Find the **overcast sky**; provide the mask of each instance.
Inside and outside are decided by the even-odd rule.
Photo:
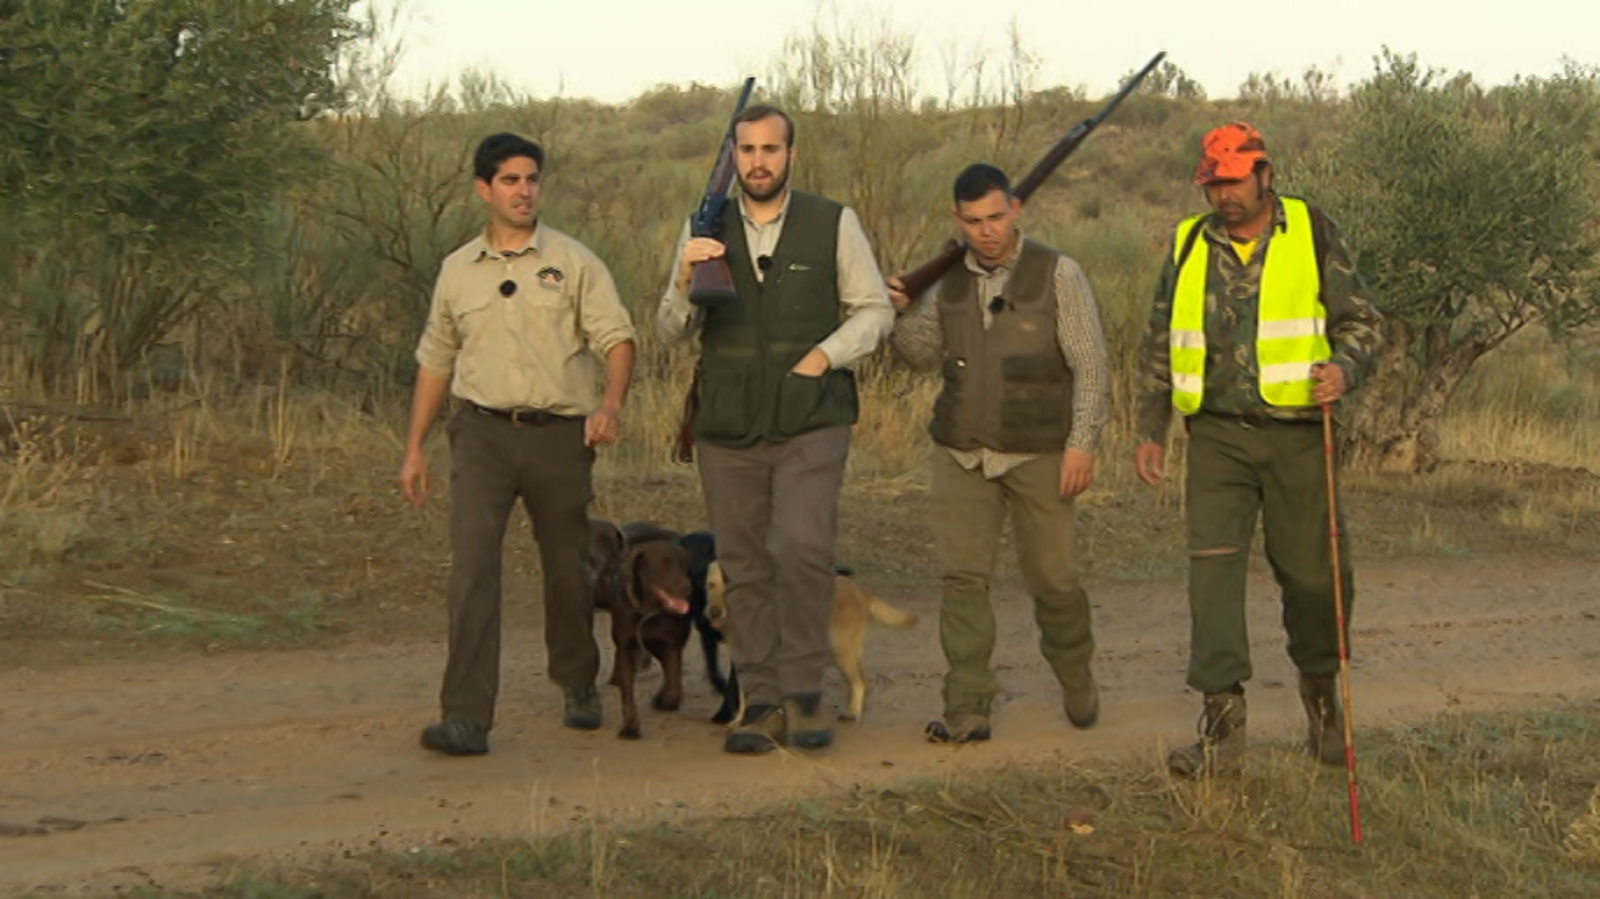
[[[1206,0],[967,0],[831,0],[820,5],[814,0],[561,0],[370,0],[386,7],[400,2],[407,51],[398,77],[408,93],[473,67],[495,71],[521,93],[624,101],[660,83],[733,85],[747,74],[764,75],[788,36],[809,33],[817,19],[916,37],[921,76],[932,93],[942,88],[944,57],[967,59],[981,49],[1002,60],[1012,21],[1021,29],[1024,48],[1040,59],[1034,87],[1084,86],[1093,97],[1112,90],[1120,77],[1162,49],[1213,97],[1231,96],[1252,72],[1272,72],[1297,78],[1308,65],[1331,72],[1345,85],[1364,79],[1382,46],[1417,55],[1423,63],[1452,71],[1469,70],[1483,83],[1504,83],[1518,74],[1544,76],[1560,72],[1563,56],[1588,64],[1600,63],[1600,4],[1591,0],[1454,0],[1281,0],[1271,3]]]

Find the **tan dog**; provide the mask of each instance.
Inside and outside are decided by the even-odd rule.
[[[862,663],[868,625],[874,623],[897,629],[909,628],[918,622],[918,616],[893,606],[866,590],[852,576],[836,575],[835,599],[830,622],[830,639],[836,664],[850,685],[849,710],[840,716],[840,721],[855,721],[862,715],[866,691],[866,678]],[[725,643],[731,648],[735,639],[728,629],[728,608],[726,598],[726,581],[719,562],[714,561],[708,566],[706,578],[707,615],[712,625],[722,631]],[[739,694],[739,718],[743,712],[743,696],[730,689],[728,699]]]

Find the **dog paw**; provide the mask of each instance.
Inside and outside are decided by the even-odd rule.
[[[619,739],[632,740],[639,740],[642,736],[641,728],[637,725],[630,725],[621,729],[618,734]]]
[[[675,712],[679,710],[682,702],[681,697],[671,698],[665,698],[659,694],[652,698],[652,707],[659,711]]]

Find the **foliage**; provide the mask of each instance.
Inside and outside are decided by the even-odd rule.
[[[0,182],[8,196],[102,217],[119,233],[157,228],[162,239],[229,226],[244,208],[279,189],[266,174],[283,170],[285,155],[299,156],[309,148],[281,126],[341,105],[330,67],[341,46],[354,36],[345,0],[206,0],[61,3],[21,0],[19,11],[0,20],[0,46],[7,47],[0,70]]]
[[[139,357],[215,295],[225,271],[239,260],[238,238],[273,197],[316,166],[318,155],[301,130],[292,127],[344,102],[332,71],[341,48],[359,35],[346,0],[90,0],[80,3],[15,0],[0,25],[0,185],[7,213],[0,274],[7,317],[23,326],[6,340],[23,343],[33,376],[48,380],[87,353],[102,367],[118,368]]]
[[[1287,101],[1326,104],[1338,99],[1339,91],[1333,74],[1316,66],[1309,66],[1303,70],[1299,81],[1275,72],[1252,72],[1238,88],[1238,95],[1241,100],[1266,103]]]
[[[313,383],[368,407],[406,393],[413,347],[440,259],[482,224],[467,164],[481,135],[509,129],[537,138],[549,151],[544,220],[579,236],[607,262],[641,329],[641,378],[686,379],[684,353],[658,346],[648,326],[682,219],[696,202],[732,100],[731,85],[659,85],[624,105],[528,95],[492,75],[469,71],[412,99],[390,92],[398,45],[394,22],[351,19],[349,0],[197,0],[47,5],[40,0],[0,1],[12,14],[0,28],[0,314],[0,366],[15,393],[103,402],[215,380],[226,384]],[[1532,321],[1565,335],[1590,317],[1587,225],[1592,197],[1593,76],[1582,70],[1491,91],[1390,55],[1369,82],[1346,98],[1314,67],[1297,79],[1252,75],[1237,101],[1203,101],[1181,68],[1164,64],[1030,201],[1024,227],[1077,256],[1096,285],[1115,357],[1122,360],[1149,305],[1148,284],[1173,221],[1202,207],[1188,177],[1200,137],[1218,122],[1245,116],[1267,132],[1284,188],[1324,203],[1349,229],[1393,321],[1420,323],[1398,334],[1400,383],[1446,397],[1471,365],[1466,347],[1490,346]],[[917,264],[950,236],[948,179],[970,161],[992,161],[1019,178],[1053,141],[1100,105],[1078,88],[1036,84],[1040,62],[1012,28],[1009,45],[933,48],[905,30],[824,20],[792,38],[758,83],[758,99],[788,107],[800,126],[794,185],[848,202],[859,212],[884,271]],[[1407,410],[1405,394],[1384,398],[1381,377],[1365,390],[1371,409]],[[1446,377],[1424,377],[1436,346],[1459,347]],[[916,78],[931,69],[947,82],[929,98]],[[862,368],[868,381],[890,368],[886,352]],[[1118,405],[1124,408],[1132,380],[1119,364]],[[1428,421],[1432,407],[1411,403],[1408,422]]]
[[[1184,70],[1170,60],[1163,60],[1147,77],[1137,90],[1142,93],[1186,100],[1206,100],[1205,88]],[[1135,73],[1131,71],[1122,78],[1124,84]]]
[[[1600,315],[1594,292],[1600,191],[1593,148],[1600,133],[1600,85],[1595,72],[1576,68],[1551,79],[1528,79],[1487,91],[1465,75],[1449,77],[1419,65],[1414,57],[1385,52],[1373,77],[1352,91],[1344,126],[1297,172],[1311,196],[1331,207],[1362,251],[1362,267],[1389,318],[1391,345],[1363,425],[1364,436],[1393,467],[1414,469],[1433,459],[1433,429],[1462,378],[1484,356],[1529,324],[1542,324],[1554,334],[1568,334]]]

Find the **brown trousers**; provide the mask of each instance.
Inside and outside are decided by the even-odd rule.
[[[468,407],[452,416],[447,430],[452,450],[450,532],[452,564],[448,582],[449,647],[441,694],[443,716],[492,728],[499,678],[502,583],[502,546],[512,504],[520,497],[530,518],[543,572],[544,624],[550,678],[566,692],[594,685],[600,657],[593,633],[593,606],[587,566],[587,508],[592,498],[593,449],[585,446],[582,419],[565,419],[543,424],[516,423]]]
[[[835,587],[833,570],[839,493],[850,441],[849,427],[831,427],[810,432],[781,443],[761,443],[740,450],[700,443],[697,453],[710,522],[717,539],[717,554],[725,574],[734,660],[748,704],[776,704],[786,695],[820,692],[825,668],[832,662],[829,628]]]

